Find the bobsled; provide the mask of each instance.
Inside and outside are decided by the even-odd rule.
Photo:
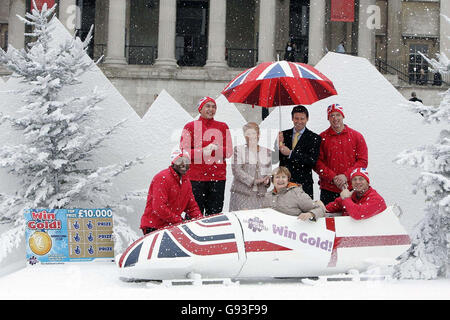
[[[235,279],[291,277],[296,278],[328,275],[347,272],[352,269],[363,271],[375,260],[390,264],[410,246],[410,239],[391,206],[384,211],[366,220],[355,220],[348,216],[323,217],[315,221],[302,221],[293,216],[286,215],[272,209],[245,210],[215,215],[157,230],[142,237],[129,246],[116,260],[120,278],[127,281],[140,280],[162,280],[185,279],[191,274],[198,274],[203,278],[226,278]]]

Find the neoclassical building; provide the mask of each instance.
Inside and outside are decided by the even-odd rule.
[[[93,59],[103,58],[99,66],[140,115],[144,114],[161,90],[165,88],[190,114],[195,114],[195,103],[203,95],[217,96],[229,80],[243,70],[260,62],[285,58],[285,51],[288,40],[292,44],[294,60],[314,65],[329,51],[336,51],[342,42],[344,53],[365,57],[375,65],[398,87],[411,87],[417,86],[421,68],[426,72],[426,82],[421,84],[424,91],[432,90],[433,76],[419,52],[432,56],[440,52],[446,52],[450,57],[450,28],[443,15],[450,17],[450,0],[354,0],[350,8],[350,20],[336,18],[337,13],[334,0],[56,0],[58,17],[70,32],[77,32],[83,38],[94,24],[94,39],[88,52]],[[23,15],[30,7],[30,0],[2,0],[0,7],[0,46],[6,48],[8,43],[17,48],[23,47],[28,40],[24,37],[25,27],[16,15]],[[250,120],[259,121],[261,117],[253,112],[245,116]]]

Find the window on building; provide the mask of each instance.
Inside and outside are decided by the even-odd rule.
[[[6,51],[7,50],[8,42],[8,24],[0,24],[0,47],[4,50]]]
[[[129,43],[126,45],[127,49],[128,64],[149,65],[153,64],[157,56],[159,12],[159,1],[155,0],[133,0],[130,4]]]
[[[248,0],[244,1],[240,0],[227,0],[226,16],[226,48],[225,57],[229,66],[235,68],[249,68],[255,66],[257,61],[257,41],[258,43],[256,28],[255,16],[256,4],[256,0]]]
[[[309,28],[309,0],[301,0],[299,1],[290,1],[290,25],[289,29],[290,37],[294,50],[292,59],[295,61],[307,63],[308,59],[308,50]]]
[[[416,43],[409,45],[409,62],[408,67],[409,79],[410,83],[415,83],[421,85],[427,84],[428,78],[428,64],[421,54],[428,55],[429,45],[425,44]]]
[[[77,34],[82,40],[86,40],[85,39],[91,27],[95,22],[95,12],[96,0],[77,0],[76,3],[79,9],[81,16],[78,20],[76,28]],[[89,45],[87,53],[92,59],[94,55],[94,42],[92,39]]]
[[[177,0],[177,7],[176,30],[176,57],[178,65],[183,66],[201,66],[205,65],[207,56],[207,51],[208,19],[208,9],[209,5],[208,1],[183,1]]]

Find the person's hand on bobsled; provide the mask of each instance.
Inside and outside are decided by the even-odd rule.
[[[296,218],[303,221],[311,220],[314,220],[315,219],[315,215],[314,214],[310,212],[305,212],[307,213],[302,213]]]

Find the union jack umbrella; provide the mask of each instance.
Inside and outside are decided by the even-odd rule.
[[[232,103],[239,103],[255,105],[268,108],[277,106],[302,104],[309,105],[315,102],[333,95],[337,93],[331,81],[324,75],[314,68],[306,64],[294,62],[282,61],[264,62],[252,68],[245,70],[235,78],[223,89],[222,94]]]

